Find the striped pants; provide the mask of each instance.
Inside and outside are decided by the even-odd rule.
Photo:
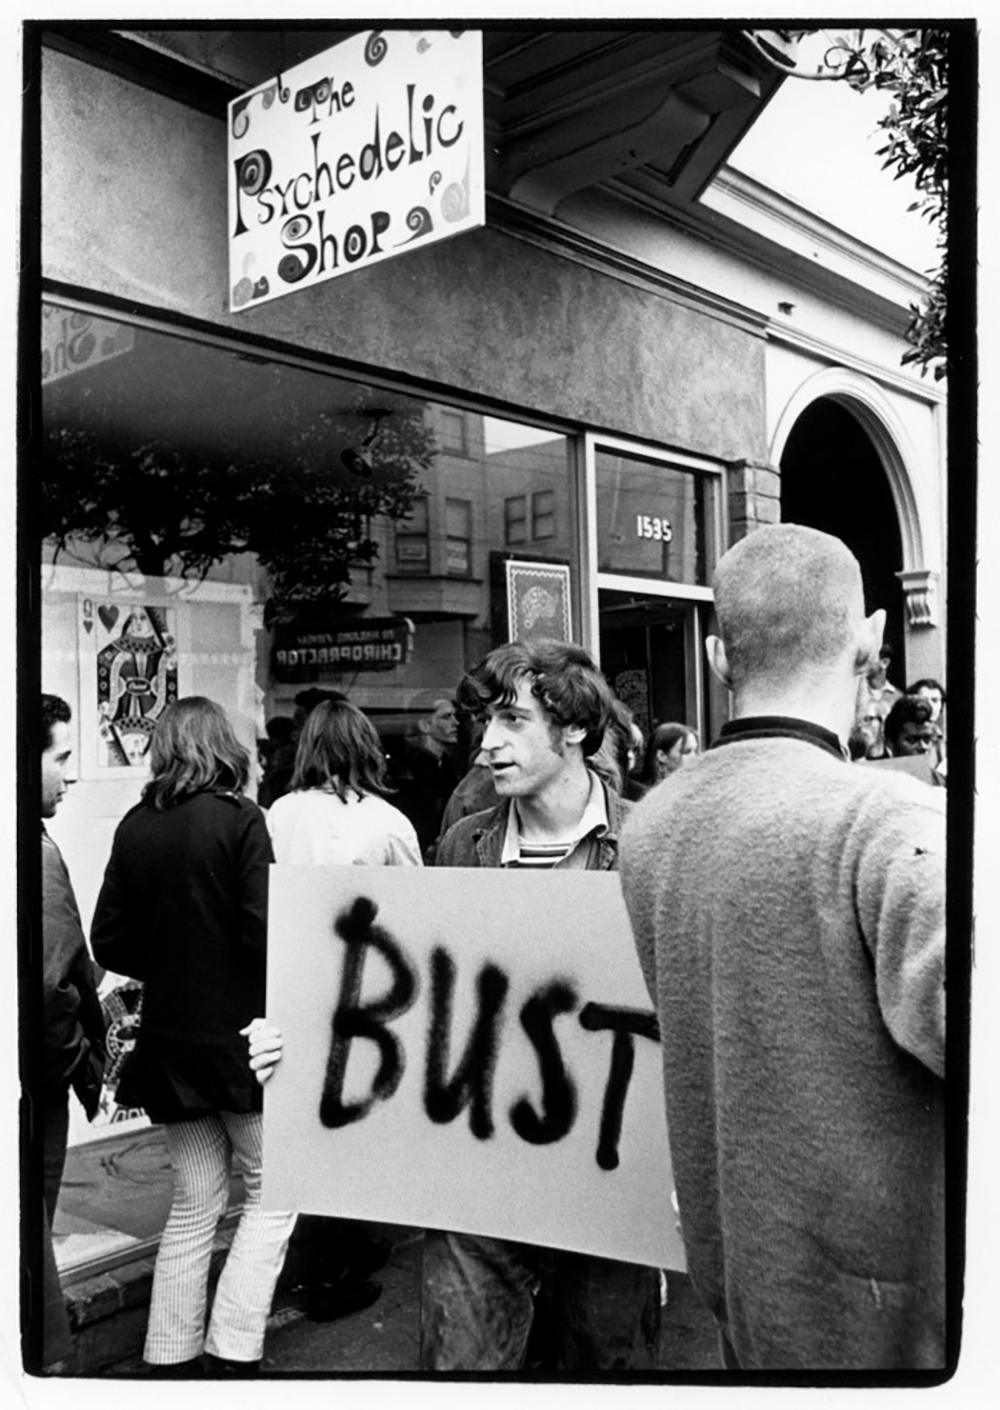
[[[220,1112],[196,1119],[166,1124],[164,1130],[174,1174],[173,1202],[156,1259],[144,1359],[152,1365],[169,1365],[197,1358],[203,1350],[221,1358],[242,1361],[261,1360],[266,1322],[296,1216],[292,1213],[266,1211],[260,1208],[262,1167],[262,1115]],[[207,1334],[205,1327],[210,1260],[218,1222],[227,1208],[232,1165],[242,1174],[246,1196],[235,1235],[216,1288]]]

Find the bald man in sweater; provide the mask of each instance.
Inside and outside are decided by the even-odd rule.
[[[724,1365],[744,1371],[923,1370],[945,1365],[944,1208],[944,810],[940,793],[913,778],[850,764],[844,749],[861,683],[881,644],[884,612],[865,615],[859,566],[841,541],[799,525],[757,529],[721,558],[714,585],[720,636],[707,639],[711,667],[732,693],[734,717],[705,755],[652,791],[634,811],[621,838],[621,879],[641,963],[660,1022],[670,1143],[680,1217],[692,1280],[718,1322]]]

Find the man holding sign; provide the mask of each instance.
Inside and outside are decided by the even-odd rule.
[[[746,1371],[927,1370],[945,1365],[944,1258],[944,813],[940,792],[909,777],[848,764],[844,748],[866,669],[879,652],[885,613],[865,615],[860,566],[842,541],[789,523],[755,530],[721,558],[713,586],[721,636],[707,638],[710,663],[734,697],[734,717],[711,750],[636,807],[622,840],[622,883],[647,984],[659,1014],[671,1148],[680,1216],[692,1280],[719,1323],[725,1365]]]
[[[486,720],[482,747],[501,801],[496,807],[460,820],[443,838],[437,856],[438,866],[610,870],[617,868],[618,831],[629,806],[603,784],[586,763],[601,743],[614,699],[606,682],[584,649],[564,643],[513,644],[498,648],[464,679],[460,688],[462,703]],[[529,1356],[533,1364],[566,1369],[654,1368],[656,1360],[660,1313],[658,1271],[652,1268],[474,1234],[430,1231],[425,1240],[420,1361],[424,1370],[518,1370]],[[544,944],[544,914],[537,934],[524,935],[525,946]]]

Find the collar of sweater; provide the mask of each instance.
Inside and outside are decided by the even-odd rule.
[[[814,744],[844,761],[849,757],[837,735],[824,727],[813,722],[792,717],[778,716],[753,716],[727,722],[722,726],[719,737],[711,745],[712,749],[748,739],[791,738]]]

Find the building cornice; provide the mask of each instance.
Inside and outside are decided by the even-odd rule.
[[[825,269],[906,309],[923,298],[929,287],[929,279],[864,241],[857,238],[775,190],[727,165],[720,170],[701,198],[702,206],[737,223],[745,230],[768,241],[779,252],[798,256],[819,268]]]
[[[500,197],[487,197],[487,226],[618,279],[646,292],[653,293],[696,311],[708,314],[756,336],[763,336],[768,324],[767,318],[751,308],[670,274],[561,222],[557,216],[546,216]]]

